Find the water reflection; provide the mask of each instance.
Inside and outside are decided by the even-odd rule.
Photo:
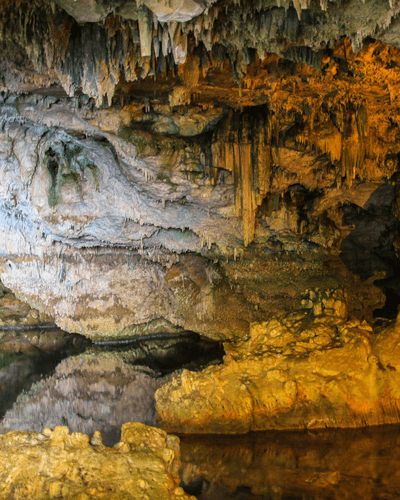
[[[359,430],[330,430],[315,432],[282,432],[254,433],[243,436],[181,436],[181,456],[182,462],[181,475],[186,491],[196,495],[198,500],[342,500],[355,500],[398,499],[400,495],[400,429],[397,425]]]
[[[157,421],[154,399],[154,393],[162,382],[150,368],[131,366],[119,358],[108,353],[96,354],[90,353],[72,357],[64,360],[57,366],[53,375],[32,385],[30,390],[20,395],[11,410],[7,411],[1,423],[0,429],[3,433],[12,430],[28,430],[41,431],[46,427],[53,428],[58,425],[67,425],[71,431],[84,432],[90,436],[98,429],[102,434],[104,444],[111,446],[120,440],[120,431],[122,424],[129,421],[140,422],[150,425],[156,425]]]
[[[31,430],[42,431],[46,426],[68,425],[71,431],[79,431],[92,435],[96,429],[102,433],[104,443],[111,446],[118,442],[121,425],[128,421],[137,421],[152,425],[157,425],[154,392],[171,377],[170,371],[181,366],[196,370],[213,359],[219,362],[220,347],[202,343],[193,344],[193,338],[152,340],[123,348],[117,346],[92,348],[78,339],[72,342],[67,333],[63,351],[58,335],[42,335],[40,342],[34,334],[29,343],[35,344],[33,349],[17,336],[8,340],[3,336],[3,344],[8,350],[0,353],[0,433],[15,430]],[[400,428],[395,426],[351,431],[275,432],[250,434],[242,436],[181,436],[182,483],[186,490],[201,500],[353,500],[398,499],[400,490]],[[200,365],[194,361],[201,358]]]
[[[130,364],[146,366],[163,375],[170,373],[178,369],[185,368],[191,370],[199,370],[206,366],[212,362],[222,362],[222,358],[225,353],[221,343],[202,337],[195,332],[187,331],[177,335],[176,334],[160,333],[143,336],[127,341],[121,341],[104,345],[100,342],[93,345],[93,351],[97,353],[106,351],[111,353],[118,353],[124,360]]]
[[[76,335],[69,335],[57,329],[44,332],[43,330],[32,330],[28,332],[7,332],[0,340],[0,419],[7,410],[11,408],[20,393],[27,390],[36,382],[42,378],[54,372],[55,368],[61,360],[72,354],[83,352],[88,344],[83,337]]]
[[[157,426],[154,395],[156,390],[169,379],[170,373],[183,366],[192,369],[199,369],[212,361],[220,362],[223,351],[218,343],[202,339],[197,335],[190,332],[181,336],[162,336],[120,345],[94,346],[83,341],[68,341],[68,348],[44,353],[37,347],[34,333],[27,340],[25,331],[23,339],[15,333],[0,344],[8,348],[9,352],[3,354],[4,366],[0,368],[1,399],[2,403],[1,412],[0,433],[16,430],[42,431],[46,427],[53,428],[58,425],[67,425],[71,431],[83,432],[91,436],[97,430],[101,432],[104,444],[112,446],[120,440],[121,424],[131,421]],[[61,359],[71,353],[72,349],[81,354]],[[73,338],[65,333],[67,339]],[[40,345],[43,349],[43,337]]]

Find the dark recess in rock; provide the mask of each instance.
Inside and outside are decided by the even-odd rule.
[[[374,311],[374,316],[394,319],[397,315],[400,302],[400,287],[398,279],[400,275],[400,259],[393,244],[399,235],[399,222],[393,213],[393,207],[395,203],[395,190],[392,183],[387,183],[379,188],[372,194],[364,208],[354,205],[343,205],[343,224],[355,227],[344,240],[341,245],[341,258],[348,268],[360,277],[363,282],[375,276],[384,276],[384,278],[374,280],[374,284],[381,287],[386,296],[386,302],[384,307]]]

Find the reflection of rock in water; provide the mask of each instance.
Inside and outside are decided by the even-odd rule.
[[[25,326],[18,328],[13,326],[12,329],[8,327],[0,327],[0,350],[5,352],[22,353],[32,355],[54,354],[60,360],[67,356],[82,352],[91,345],[91,341],[81,335],[65,332],[59,329],[50,329]]]
[[[221,343],[202,337],[194,332],[182,332],[178,334],[174,333],[162,332],[161,333],[149,334],[121,341],[116,340],[95,342],[93,348],[94,353],[104,349],[108,352],[117,352],[120,357],[130,364],[136,365],[147,366],[158,372],[165,374],[170,373],[178,369],[183,368],[195,371],[203,368],[209,364],[220,363],[225,352]]]
[[[296,500],[304,499],[311,500],[358,500],[375,499],[398,500],[400,488],[400,430],[397,425],[355,430],[328,430],[324,431],[252,433],[240,436],[181,436],[181,476],[183,488],[199,500],[263,500],[267,499]]]
[[[22,391],[24,387],[29,386],[33,381],[32,379],[35,375],[34,366],[34,360],[26,357],[22,358],[14,354],[0,352],[0,419],[4,412],[10,408],[20,392]]]
[[[157,379],[153,371],[145,367],[131,366],[125,363],[115,355],[106,353],[102,355],[82,355],[69,358],[61,362],[57,367],[54,375],[33,385],[29,392],[21,394],[12,409],[7,412],[0,428],[2,433],[12,430],[28,430],[41,431],[46,427],[53,428],[57,425],[68,425],[71,431],[78,431],[91,435],[96,430],[101,431],[105,445],[113,445],[119,440],[121,425],[128,421],[155,425],[157,419],[154,401],[154,393],[163,383],[163,379]]]

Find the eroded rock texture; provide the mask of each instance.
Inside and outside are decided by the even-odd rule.
[[[55,317],[59,326],[95,337],[133,334],[137,326],[159,321],[219,338],[243,335],[251,321],[265,319],[270,314],[296,307],[305,288],[320,283],[322,287],[346,286],[352,309],[369,318],[376,308],[395,318],[399,292],[395,277],[398,270],[397,103],[396,96],[398,50],[366,36],[381,33],[397,10],[376,6],[377,24],[362,31],[365,43],[357,54],[347,38],[334,39],[327,20],[338,15],[339,6],[317,12],[323,28],[316,30],[316,13],[308,9],[298,13],[291,7],[265,4],[249,6],[225,4],[184,23],[153,21],[147,31],[138,13],[136,20],[108,12],[101,24],[80,24],[57,6],[45,4],[9,4],[3,11],[4,89],[2,108],[1,228],[2,280],[31,304]],[[184,63],[176,54],[173,33],[181,33],[187,44]],[[315,51],[306,33],[325,37],[326,46]],[[239,19],[246,19],[258,41],[246,32],[239,40]],[[151,55],[142,55],[143,37],[151,35]],[[130,82],[123,58],[135,57]],[[291,42],[285,53],[278,46],[277,38]],[[394,305],[384,310],[384,293]],[[107,94],[110,100],[102,106],[102,96]]]
[[[142,424],[129,423],[123,426],[121,440],[114,448],[108,448],[102,444],[100,432],[95,433],[91,439],[84,433],[70,433],[67,427],[58,426],[52,432],[48,427],[42,432],[13,432],[0,437],[0,453],[2,464],[0,475],[2,484],[0,498],[8,499],[37,498],[125,499],[150,498],[155,500],[178,499],[183,500],[195,498],[185,494],[179,486],[178,468],[180,463],[179,440],[176,436],[168,436],[164,431],[148,427]]]
[[[397,423],[400,404],[399,323],[373,328],[366,322],[347,318],[345,303],[339,291],[319,297],[312,291],[303,303],[311,309],[294,312],[281,319],[273,318],[266,322],[251,324],[249,339],[225,345],[226,355],[223,365],[210,367],[199,373],[185,371],[156,392],[157,407],[160,425],[173,432],[210,433],[243,433],[254,430],[341,427],[356,427]]]

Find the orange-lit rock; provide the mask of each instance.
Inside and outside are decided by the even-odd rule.
[[[296,311],[280,319],[272,318],[264,323],[251,323],[249,338],[238,342],[225,344],[226,356],[222,365],[209,367],[201,373],[185,371],[156,392],[157,407],[160,425],[169,431],[191,433],[243,433],[254,430],[341,427],[354,427],[399,423],[400,393],[400,349],[398,324],[373,328],[368,322],[345,318],[345,306],[341,297],[333,293],[323,301],[335,315],[326,315],[318,306],[315,314],[310,311]]]
[[[2,282],[30,304],[68,331],[82,333],[93,339],[130,336],[162,327],[169,331],[191,330],[225,342],[248,337],[251,323],[263,323],[272,316],[283,316],[301,305],[304,290],[320,286],[322,296],[330,288],[346,290],[349,312],[360,321],[378,316],[395,318],[400,301],[399,218],[400,56],[396,2],[259,0],[250,2],[236,0],[113,2],[106,3],[95,0],[37,0],[14,2],[3,0],[0,18],[1,52],[0,173],[0,272]]]
[[[299,308],[305,288],[344,288],[348,295],[349,311],[361,320],[382,314],[394,318],[400,298],[398,240],[399,199],[398,176],[399,163],[400,63],[396,16],[400,13],[398,3],[373,0],[368,2],[261,0],[247,2],[234,0],[121,2],[50,0],[12,2],[3,0],[0,18],[2,91],[0,121],[0,276],[5,285],[68,331],[79,332],[92,338],[130,336],[159,321],[169,330],[188,329],[223,340],[247,336],[250,324]]]
[[[0,458],[2,465],[0,472],[1,487],[0,492],[0,499],[45,498],[117,499],[186,500],[195,498],[185,494],[179,484],[178,470],[180,462],[179,439],[164,432],[141,424],[128,423],[123,425],[121,441],[113,448],[107,448],[102,443],[100,433],[95,433],[91,440],[87,435],[79,433],[70,434],[67,427],[56,427],[53,431],[46,427],[43,433],[16,431],[0,437]]]

